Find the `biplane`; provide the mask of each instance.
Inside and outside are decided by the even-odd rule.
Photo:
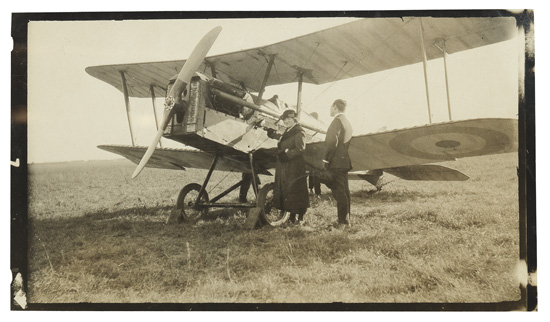
[[[267,136],[267,129],[282,130],[278,119],[285,109],[295,108],[308,139],[304,158],[310,170],[320,168],[323,155],[325,126],[303,110],[301,100],[303,83],[323,84],[422,62],[425,69],[427,60],[443,58],[446,66],[446,55],[511,39],[517,35],[515,19],[511,17],[467,18],[400,17],[362,19],[270,45],[220,55],[206,56],[220,33],[221,27],[214,28],[203,37],[187,60],[96,66],[86,68],[87,73],[119,89],[123,94],[128,112],[130,97],[152,98],[154,107],[156,95],[165,96],[164,116],[150,147],[136,146],[133,139],[131,122],[128,116],[132,145],[99,145],[101,149],[121,155],[138,165],[132,177],[137,176],[144,167],[180,170],[195,168],[208,170],[202,184],[190,183],[181,189],[175,207],[176,214],[185,220],[195,221],[214,207],[253,208],[260,209],[262,222],[275,226],[287,220],[288,214],[271,208],[273,183],[260,186],[256,179],[258,174],[270,175],[275,166],[277,141]],[[518,149],[518,123],[516,119],[486,118],[451,121],[414,127],[353,136],[349,150],[353,166],[349,179],[365,180],[377,187],[384,172],[406,180],[429,180],[460,181],[467,180],[468,176],[459,171],[436,163],[467,157],[514,152]],[[222,198],[245,184],[245,177],[215,197],[210,197],[206,189],[214,170],[247,173],[256,197],[255,202],[221,202]],[[266,86],[297,83],[296,105],[285,103],[278,96],[264,97]],[[177,149],[158,147],[161,138],[177,141],[187,147]]]

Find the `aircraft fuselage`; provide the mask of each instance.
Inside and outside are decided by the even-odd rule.
[[[276,104],[269,101],[262,101],[261,108],[267,112],[256,111],[238,103],[245,100],[245,92],[228,84],[216,80],[216,83],[195,76],[189,86],[189,93],[187,93],[187,107],[182,115],[174,117],[164,133],[164,137],[212,154],[219,153],[224,157],[246,162],[249,153],[254,152],[255,161],[267,169],[274,167],[277,140],[272,139],[267,136],[266,128],[275,129],[282,132],[284,129],[275,116],[281,114],[284,110],[280,105],[285,104],[280,101]],[[306,139],[308,143],[324,140],[324,134],[306,128]],[[322,124],[308,121],[318,128],[322,128]],[[252,97],[248,97],[248,105],[252,104]],[[315,120],[303,112],[301,117],[308,117]],[[234,99],[226,99],[227,95],[231,95]],[[219,92],[223,92],[226,96],[222,96]]]

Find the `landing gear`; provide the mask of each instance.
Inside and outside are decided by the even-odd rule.
[[[382,180],[380,180],[383,174],[383,170],[369,170],[364,174],[360,174],[359,177],[365,180],[374,186],[375,186],[376,190],[370,192],[370,194],[372,194],[381,191],[384,184],[382,184]]]
[[[273,207],[273,192],[274,184],[270,183],[262,187],[259,192],[257,198],[257,205],[261,210],[261,217],[262,223],[272,226],[279,226],[287,222],[290,216],[289,212],[280,210]]]
[[[182,216],[184,221],[193,223],[197,221],[208,213],[208,207],[203,207],[202,204],[209,202],[208,194],[204,190],[201,197],[199,201],[198,197],[201,190],[201,185],[196,183],[192,183],[185,186],[180,192],[177,199],[176,208]]]
[[[186,185],[180,192],[177,200],[175,212],[179,220],[193,223],[205,216],[208,212],[209,208],[234,208],[252,210],[248,214],[246,226],[251,229],[255,227],[258,222],[265,225],[274,226],[279,226],[287,222],[290,216],[289,212],[280,210],[273,207],[273,195],[274,183],[267,184],[258,190],[258,184],[256,172],[254,165],[252,154],[249,154],[251,174],[249,179],[244,178],[211,199],[210,200],[206,188],[210,178],[219,158],[219,154],[216,154],[203,184],[193,183]],[[241,186],[247,180],[251,179],[251,183],[256,197],[256,203],[229,203],[219,202],[220,199]]]
[[[217,202],[222,198],[231,192],[239,188],[245,180],[244,178],[216,196],[210,199],[206,190],[209,181],[219,159],[220,155],[216,153],[209,170],[202,185],[195,183],[187,184],[180,192],[176,203],[175,216],[180,221],[182,220],[188,222],[193,223],[205,216],[208,212],[209,208],[231,208],[250,209],[257,206],[253,203],[237,203]],[[258,191],[258,184],[254,170],[252,156],[250,156],[250,160],[252,171],[252,186],[255,193]]]

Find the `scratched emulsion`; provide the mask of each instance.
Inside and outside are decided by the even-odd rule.
[[[15,278],[12,283],[12,288],[13,298],[14,302],[22,308],[25,309],[27,306],[27,302],[26,293],[24,290],[23,283],[23,279],[21,273],[17,273],[16,277]]]

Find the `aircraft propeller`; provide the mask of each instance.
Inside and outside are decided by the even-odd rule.
[[[152,142],[132,175],[132,178],[137,177],[149,160],[162,136],[171,119],[178,109],[182,109],[185,102],[181,99],[182,94],[190,82],[191,78],[198,68],[206,56],[206,55],[217,38],[222,29],[220,26],[218,26],[209,31],[199,42],[193,50],[189,57],[182,68],[178,76],[169,92],[165,103],[166,107],[164,113],[163,121],[156,134]]]

